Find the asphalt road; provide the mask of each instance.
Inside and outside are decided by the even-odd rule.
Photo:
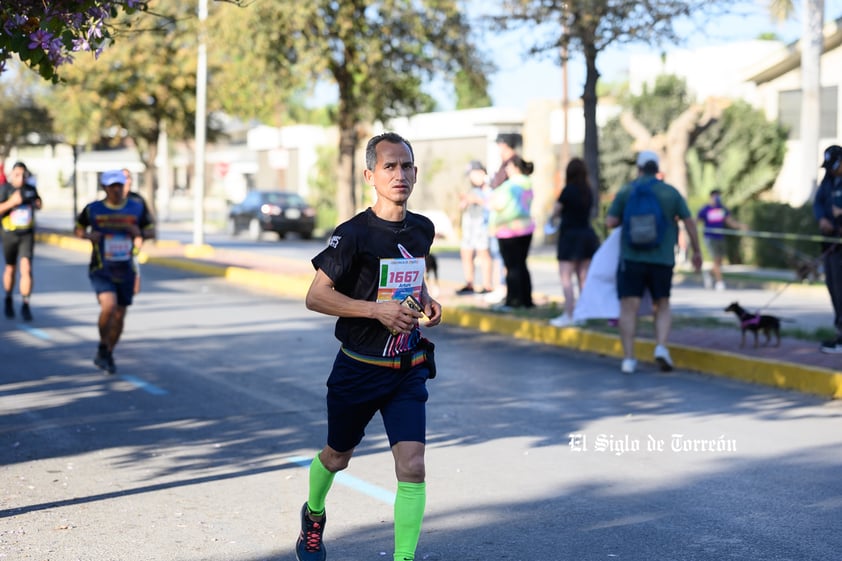
[[[96,304],[84,274],[84,255],[38,246],[33,325],[0,320],[0,559],[35,561],[292,561],[300,507],[306,495],[306,463],[324,440],[324,382],[336,349],[331,319],[306,311],[301,302],[266,297],[211,279],[151,266],[144,268],[144,290],[129,313],[124,338],[116,354],[120,374],[107,378],[94,368]],[[842,547],[838,524],[842,504],[840,403],[691,373],[618,375],[615,360],[441,325],[426,332],[438,345],[439,377],[429,383],[428,506],[418,560],[749,560],[836,560]],[[338,478],[328,499],[327,547],[330,559],[349,561],[390,559],[393,464],[379,421],[375,420],[348,471]]]

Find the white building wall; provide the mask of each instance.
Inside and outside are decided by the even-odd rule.
[[[813,194],[809,179],[811,175],[801,160],[801,141],[796,138],[787,142],[787,151],[782,169],[772,189],[774,198],[794,206],[800,206],[811,201]],[[836,138],[821,138],[819,142],[822,151],[816,154],[815,162],[816,168],[820,167],[824,148],[832,144],[842,144],[842,78],[838,70],[842,67],[842,46],[825,53],[822,57],[821,70],[821,83],[823,88],[837,86]],[[779,111],[779,92],[801,89],[801,68],[796,68],[776,78],[758,85],[758,102],[770,120],[777,120]],[[822,175],[820,171],[817,179],[821,180]]]

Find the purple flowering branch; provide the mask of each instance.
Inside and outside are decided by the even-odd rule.
[[[129,13],[147,8],[145,0],[55,0],[48,2],[41,0],[3,0],[0,4],[0,74],[4,71],[9,58],[17,54],[24,63],[38,71],[44,79],[57,80],[57,68],[73,61],[73,52],[92,51],[98,56],[110,35],[105,21],[122,11]]]

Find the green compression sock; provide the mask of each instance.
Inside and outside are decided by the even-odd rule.
[[[324,514],[325,509],[325,500],[335,477],[335,473],[328,471],[321,462],[318,453],[311,464],[309,470],[309,494],[307,504],[311,513],[318,515]]]
[[[394,561],[401,561],[414,560],[415,552],[420,535],[426,500],[426,492],[425,483],[398,482],[398,487],[394,507],[395,545]]]

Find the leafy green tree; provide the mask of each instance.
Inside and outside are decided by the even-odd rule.
[[[640,42],[655,44],[680,42],[680,37],[673,24],[680,19],[704,11],[707,17],[711,17],[720,4],[725,7],[729,6],[728,2],[713,0],[702,2],[675,0],[641,2],[637,0],[504,0],[501,14],[492,19],[504,29],[527,28],[532,41],[529,54],[557,53],[567,46],[573,52],[577,51],[584,57],[586,68],[585,86],[582,96],[585,122],[584,158],[592,175],[591,179],[595,189],[599,189],[599,141],[596,117],[598,72],[597,63],[598,54],[612,45]]]
[[[309,184],[311,191],[311,204],[319,210],[317,217],[317,228],[331,228],[337,224],[336,197],[336,190],[338,181],[335,163],[337,159],[337,147],[324,146],[317,149],[317,160],[311,175]]]
[[[744,101],[736,101],[724,110],[721,118],[697,137],[688,155],[691,188],[699,196],[706,196],[714,187],[721,190],[724,203],[729,207],[737,207],[772,187],[781,169],[786,151],[787,131],[780,124],[768,121],[762,111],[754,108]]]
[[[9,70],[12,75],[0,82],[0,168],[14,147],[29,144],[54,144],[58,139],[54,131],[52,119],[47,109],[34,93],[38,90],[33,83],[35,75],[22,67]]]
[[[194,129],[195,116],[196,2],[149,2],[150,12],[138,17],[124,16],[116,19],[113,24],[123,30],[120,42],[103,51],[98,60],[81,59],[63,72],[61,83],[54,88],[51,109],[58,127],[79,142],[97,142],[118,145],[128,142],[135,145],[147,172],[142,190],[150,203],[154,205],[156,180],[156,160],[159,137],[165,129],[172,138],[190,138]]]
[[[661,163],[660,167],[666,181],[672,184],[683,194],[687,195],[686,153],[696,137],[716,120],[721,112],[722,104],[720,100],[710,99],[703,103],[691,103],[685,81],[675,76],[663,75],[656,78],[652,91],[645,85],[642,95],[629,97],[626,103],[628,108],[619,117],[621,125],[634,139],[629,151],[634,152],[645,149],[652,150],[659,154]]]
[[[355,155],[362,135],[367,135],[366,124],[431,109],[435,102],[421,89],[426,81],[440,75],[452,75],[459,70],[486,75],[490,67],[478,57],[470,39],[469,25],[456,0],[360,0],[299,2],[291,0],[252,3],[247,7],[257,15],[252,33],[259,40],[257,51],[268,58],[281,83],[291,83],[327,81],[335,85],[339,94],[335,118],[340,132],[337,201],[338,220],[345,220],[355,213],[357,200]]]
[[[492,105],[492,101],[488,91],[488,80],[486,75],[473,72],[469,72],[461,70],[456,73],[454,80],[454,85],[456,96],[456,109],[460,110],[483,107],[488,107]]]
[[[254,120],[274,126],[300,122],[328,124],[329,116],[322,115],[323,111],[309,110],[306,106],[310,82],[306,74],[277,72],[275,61],[267,56],[267,51],[272,48],[272,36],[258,31],[267,25],[260,21],[266,14],[265,6],[255,3],[221,3],[210,7],[207,23],[207,43],[209,66],[208,106],[246,121]]]
[[[742,101],[730,102],[719,100],[718,105],[728,105],[715,118],[708,119],[704,127],[699,127],[688,137],[686,147],[679,151],[674,148],[682,143],[674,143],[670,152],[671,160],[681,157],[686,177],[686,194],[696,203],[702,202],[713,188],[721,189],[726,206],[735,207],[771,188],[781,168],[786,148],[786,131],[778,124],[767,120],[763,112]],[[688,101],[685,82],[674,76],[660,76],[651,91],[647,88],[640,96],[633,96],[622,102],[626,109],[622,116],[609,121],[602,131],[603,144],[602,169],[603,181],[615,190],[634,177],[634,146],[639,140],[633,133],[643,135],[650,144],[640,147],[663,150],[668,135],[666,131],[673,130],[690,115],[694,115],[694,105]]]

